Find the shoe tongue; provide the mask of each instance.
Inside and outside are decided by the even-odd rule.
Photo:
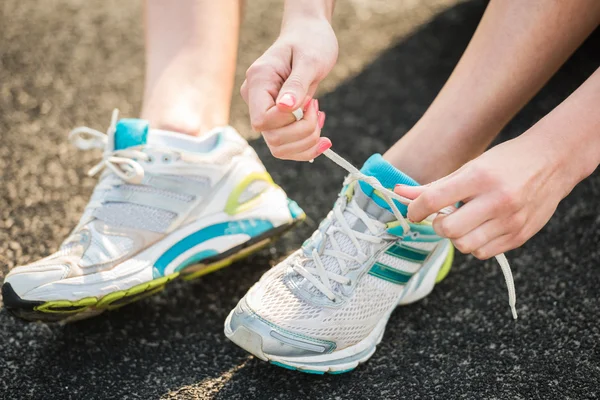
[[[114,150],[121,150],[136,146],[145,145],[148,139],[149,125],[148,121],[140,119],[122,119],[118,121],[114,134]]]
[[[385,187],[391,190],[398,184],[414,186],[418,186],[417,182],[390,164],[379,154],[374,154],[367,160],[361,169],[361,172],[366,175],[375,177]],[[369,197],[375,204],[391,213],[392,211],[388,204],[381,197],[377,195],[372,187],[368,183],[360,181],[360,187],[365,196]],[[407,207],[399,202],[395,201],[395,203],[401,213],[406,217]]]
[[[373,200],[373,198],[365,193],[360,185],[357,185],[354,191],[353,199],[362,210],[366,212],[370,217],[383,223],[387,223],[396,219],[392,212],[390,212],[389,208],[383,207]],[[355,224],[360,224],[360,226],[353,226],[353,229],[359,231],[365,231],[366,227],[359,219]]]

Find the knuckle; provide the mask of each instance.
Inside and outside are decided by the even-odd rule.
[[[247,69],[246,74],[246,79],[250,79],[256,76],[270,73],[271,70],[272,72],[272,67],[268,65],[269,64],[262,62],[258,61],[254,63]]]
[[[307,90],[302,80],[299,76],[292,74],[288,79],[286,82],[287,85],[298,89],[303,91]]]
[[[428,190],[430,191],[425,191],[421,196],[421,202],[423,206],[427,208],[428,212],[430,210],[437,211],[433,209],[435,209],[437,205],[437,194],[432,190]]]
[[[477,259],[482,260],[486,260],[490,258],[491,256],[487,250],[483,249],[478,249],[473,252],[473,254]]]
[[[485,167],[477,166],[479,165],[472,166],[473,171],[474,184],[481,185],[487,185],[492,184],[496,180],[495,176],[491,170]]]
[[[453,241],[454,245],[460,252],[464,254],[468,254],[472,252],[473,250],[471,247],[470,243],[466,240],[462,238]]]
[[[520,209],[522,204],[520,196],[512,190],[508,188],[501,188],[499,192],[499,200],[506,210],[516,210]]]
[[[439,228],[446,238],[454,238],[458,237],[458,233],[453,223],[448,221],[448,218],[444,218],[439,224]]]
[[[525,230],[521,230],[515,234],[512,241],[512,246],[510,247],[514,248],[518,247],[522,245],[528,240],[528,236]]]
[[[266,131],[263,135],[269,146],[276,148],[277,147],[282,145],[282,139],[280,135],[278,134],[270,133],[266,133]]]
[[[320,137],[320,133],[318,132],[312,132],[314,133],[310,133],[308,137],[309,137],[309,142],[310,146],[315,146],[318,144]]]
[[[309,67],[313,67],[316,65],[318,65],[321,58],[318,55],[311,52],[301,51],[297,51],[294,56],[297,60],[303,64],[304,64]]]
[[[271,146],[269,147],[272,155],[273,156],[277,158],[281,158],[285,155],[279,147],[271,147]]]
[[[260,116],[256,116],[252,117],[251,122],[252,129],[256,132],[261,132],[265,130],[266,130],[266,123],[265,119],[262,115]]]
[[[509,226],[513,229],[518,229],[522,228],[525,224],[527,219],[525,213],[521,212],[518,212],[513,214],[510,218],[509,222]]]

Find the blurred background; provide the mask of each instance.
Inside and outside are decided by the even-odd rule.
[[[169,296],[158,296],[88,321],[63,326],[23,323],[0,311],[0,399],[122,399],[371,398],[594,398],[600,378],[598,285],[600,252],[600,178],[596,172],[564,201],[548,226],[525,246],[508,254],[513,266],[520,308],[520,320],[514,324],[509,318],[502,275],[493,262],[482,263],[470,257],[459,256],[450,275],[426,300],[394,312],[379,350],[369,362],[350,375],[317,377],[287,371],[255,360],[224,338],[221,325],[230,309],[264,271],[300,245],[330,209],[345,173],[327,160],[318,159],[314,164],[275,161],[261,139],[251,142],[276,180],[308,213],[308,221],[271,248],[191,284],[177,283],[166,290]],[[70,129],[82,124],[105,131],[113,108],[120,108],[122,116],[137,117],[142,101],[144,64],[142,1],[2,0],[0,8],[0,281],[11,267],[43,257],[55,250],[77,221],[96,182],[84,174],[100,157],[100,152],[79,152],[65,140]],[[334,21],[340,45],[339,63],[321,87],[320,105],[328,113],[326,129],[336,151],[359,166],[373,152],[382,152],[413,125],[439,91],[468,42],[487,4],[483,1],[433,0],[339,0]],[[273,42],[279,31],[282,0],[248,0],[241,36],[231,123],[248,138],[256,138],[249,128],[247,111],[237,91],[247,67]],[[519,135],[563,100],[600,65],[600,34],[596,32],[536,97],[505,129],[499,141]]]

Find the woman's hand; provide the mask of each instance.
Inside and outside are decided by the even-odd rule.
[[[451,239],[458,250],[466,254],[470,253],[482,260],[521,246],[546,224],[555,211],[558,204],[572,189],[581,177],[574,178],[563,161],[565,155],[559,155],[560,150],[552,149],[546,137],[525,135],[496,146],[448,176],[425,186],[413,187],[398,185],[394,192],[415,200],[408,206],[408,218],[414,221],[420,221],[441,209],[461,201],[465,204],[450,215],[438,215],[433,222],[434,229],[441,236]]]
[[[319,137],[325,120],[325,113],[319,110],[318,101],[312,99],[318,85],[332,69],[337,59],[338,49],[337,40],[329,21],[326,17],[293,9],[295,3],[289,3],[286,8],[281,34],[274,44],[247,70],[246,79],[241,88],[242,96],[249,107],[251,123],[254,130],[262,133],[273,155],[277,158],[304,161],[313,159],[331,146],[330,139]],[[305,111],[303,120],[297,121],[291,112],[301,107]]]

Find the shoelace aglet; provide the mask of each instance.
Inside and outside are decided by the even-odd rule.
[[[100,170],[103,166],[103,162],[100,162],[91,168],[87,173],[88,176],[91,177],[95,176]]]
[[[512,314],[514,320],[517,320],[518,318],[517,312],[516,309],[515,304],[512,304],[510,305]]]

